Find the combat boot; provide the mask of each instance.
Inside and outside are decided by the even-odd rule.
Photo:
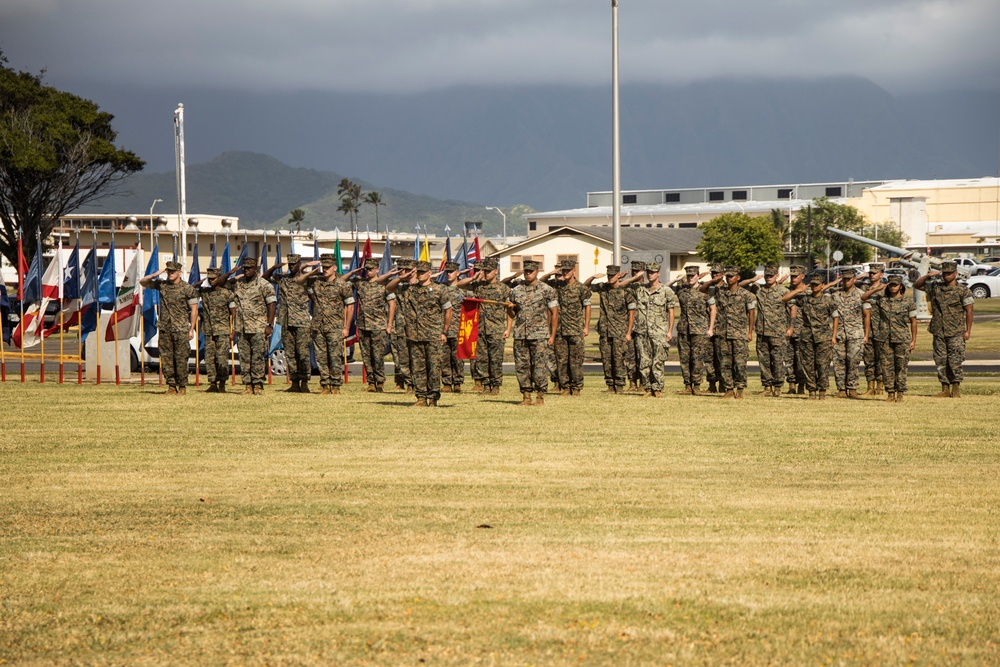
[[[684,389],[676,392],[677,395],[687,395],[692,394],[692,387],[689,385],[685,385]]]
[[[284,391],[287,393],[298,393],[298,381],[293,379]]]
[[[203,392],[206,393],[217,393],[216,383],[214,382],[210,382],[212,383],[209,383],[208,388]]]
[[[774,397],[780,397],[782,393],[781,390],[781,384],[776,385],[772,386],[772,390],[771,395]]]
[[[616,388],[612,385],[608,385],[607,388],[601,393],[606,393],[610,394],[613,393],[617,393]]]
[[[639,388],[634,380],[631,380],[629,386],[626,390],[626,393],[639,393]]]
[[[740,388],[735,389],[735,394],[734,398],[737,399],[743,399],[744,397],[744,389]]]
[[[882,382],[876,382],[875,395],[882,395],[884,390],[884,383]]]
[[[853,399],[859,399],[859,394],[858,396],[857,390],[848,390],[847,395],[848,398]]]
[[[536,395],[535,402],[535,406],[544,406],[544,399],[545,391],[538,391]]]
[[[378,393],[384,393],[384,384],[377,384],[375,387],[375,392]]]
[[[300,381],[299,388],[299,392],[302,393],[308,394],[312,393],[308,385],[308,381]]]
[[[428,400],[427,398],[427,407],[435,408],[439,406],[438,405],[437,399],[433,398],[429,398]]]
[[[904,393],[902,392],[896,392],[895,397],[895,402],[900,403],[902,403],[904,399]]]
[[[529,406],[533,405],[531,394],[531,392],[522,392],[522,402],[519,404],[522,406]]]
[[[961,398],[961,392],[959,383],[951,384],[951,398]]]
[[[876,383],[873,381],[867,381],[867,388],[866,392],[861,395],[863,396],[876,396]]]
[[[473,390],[474,393],[482,393],[484,388],[483,384],[481,380],[475,380]]]
[[[838,390],[837,394],[837,398],[847,398],[847,392],[844,390]]]
[[[321,385],[320,395],[328,395],[332,392],[331,391],[330,387],[323,385],[322,387]]]
[[[253,385],[249,384],[248,385],[244,385],[244,389],[242,393],[242,395],[251,395],[255,392],[254,391]]]
[[[770,386],[766,386],[761,389],[762,390],[756,391],[755,390],[754,395],[766,396],[771,394],[771,390]]]
[[[410,395],[415,395],[415,389],[412,385],[407,385],[407,386],[404,393]]]
[[[426,398],[418,398],[412,405],[411,403],[411,407],[427,407],[428,403]]]
[[[793,382],[789,382],[788,391],[785,393],[788,395],[794,395],[798,393],[797,391],[796,384]]]
[[[571,389],[566,388],[568,389],[564,389],[560,390],[559,395],[562,396],[570,396],[572,393]]]
[[[895,392],[891,391],[887,392],[885,401],[888,402],[895,402],[896,398],[896,396]]]
[[[710,393],[717,393],[717,386],[715,381],[709,381],[708,386],[707,392]]]
[[[166,395],[177,395],[178,392],[176,387],[168,385],[165,396]]]
[[[938,394],[934,395],[933,398],[950,398],[952,395],[952,386],[946,383],[941,383],[942,391]]]
[[[217,389],[217,393],[227,393],[226,385],[226,381],[220,381],[218,384]]]
[[[462,389],[460,384],[456,384],[458,385],[452,385],[452,393],[461,393]]]
[[[176,391],[178,395],[186,395],[186,386],[184,387],[178,387]]]
[[[252,391],[253,395],[263,395],[264,391],[263,386],[262,384],[254,385],[254,386]]]
[[[808,396],[807,400],[818,400],[818,397],[817,392],[813,391],[808,392]]]
[[[492,386],[489,391],[490,395],[499,395],[500,393],[500,387],[501,386],[497,385],[496,386]]]
[[[726,399],[731,399],[735,398],[735,394],[733,390],[727,390],[721,398]]]
[[[328,393],[331,395],[340,395],[340,387],[336,386],[331,386]]]
[[[651,397],[653,396],[653,392],[651,390],[647,390],[643,393],[643,397],[647,397],[645,398]]]
[[[370,393],[374,393],[377,391],[376,386],[375,384],[369,384],[367,387],[366,392]]]
[[[695,396],[702,395],[702,393],[700,389],[700,385],[692,385],[691,390],[691,395]]]
[[[826,393],[828,393],[824,391],[820,391],[818,394],[818,400],[825,400],[826,398]]]

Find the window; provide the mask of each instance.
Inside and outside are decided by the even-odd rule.
[[[734,190],[732,193],[732,199],[735,201],[747,201],[747,190]]]
[[[664,193],[664,203],[680,203],[680,192],[673,192],[671,193]]]
[[[725,197],[724,191],[710,191],[709,194],[709,201],[711,202],[724,201]]]
[[[570,260],[576,262],[579,266],[579,255],[575,254],[570,255],[569,253],[565,255],[557,255],[556,260],[557,265],[565,260]]]
[[[679,229],[680,228],[696,228],[698,223],[694,222],[684,222],[678,224]]]
[[[825,190],[825,195],[828,197],[842,197],[842,187],[836,186],[838,187],[827,187]]]
[[[777,198],[780,199],[787,199],[785,200],[791,199],[792,193],[792,188],[782,188],[778,190]]]
[[[637,204],[637,194],[624,194],[623,197],[623,201],[622,203],[626,205],[631,204]]]
[[[540,270],[544,270],[544,255],[510,255],[510,268],[512,272],[523,271],[523,264],[524,260],[533,260],[539,263]],[[568,255],[563,257],[572,258],[577,257]]]
[[[529,224],[529,230],[531,231],[535,231],[536,229],[536,222],[534,221],[530,221]]]

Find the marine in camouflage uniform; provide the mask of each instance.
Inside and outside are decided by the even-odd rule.
[[[677,321],[677,343],[684,387],[678,394],[699,395],[705,369],[706,347],[710,345],[710,336],[713,332],[716,318],[716,303],[714,297],[697,289],[697,281],[700,274],[699,266],[685,266],[685,276],[681,281],[680,288],[677,293],[680,315]]]
[[[523,399],[521,405],[532,405],[531,392],[537,391],[535,405],[543,405],[548,382],[545,354],[546,347],[554,342],[558,326],[559,314],[558,295],[552,287],[537,280],[538,263],[531,260],[524,260],[524,282],[512,290],[509,300],[514,304],[509,315],[514,317],[513,326],[515,371]]]
[[[163,270],[142,278],[140,282],[143,288],[157,291],[160,295],[158,327],[158,339],[160,362],[165,381],[168,387],[167,395],[185,394],[188,377],[188,363],[190,348],[190,341],[195,337],[195,323],[197,315],[198,293],[196,289],[182,280],[181,275],[182,265],[173,261],[168,261]],[[155,280],[156,276],[166,273],[167,280]]]
[[[405,328],[402,316],[399,316],[397,325],[397,310],[399,303],[395,300],[391,300],[389,306],[394,326],[388,335],[391,352],[394,364],[394,383],[398,389],[402,389],[409,393],[413,393],[413,386],[410,369],[410,362],[405,334]],[[400,258],[397,263],[398,271],[411,271],[415,265],[415,260],[404,258]]]
[[[446,288],[431,281],[431,267],[428,261],[418,261],[415,266],[416,283],[409,282],[410,274],[405,273],[391,281],[386,288],[388,292],[401,294],[397,299],[399,309],[403,311],[413,381],[417,400],[413,405],[417,407],[436,407],[440,396],[441,377],[440,372],[441,345],[446,342],[446,331],[450,326],[452,315],[452,305]]]
[[[862,354],[862,360],[864,364],[867,390],[863,395],[870,396],[878,395],[884,386],[885,382],[882,369],[881,348],[870,337],[864,344]],[[881,284],[885,267],[884,263],[870,263],[868,273],[871,287]]]
[[[806,288],[802,286],[786,294],[784,298],[792,302],[796,311],[802,314],[802,326],[799,335],[803,360],[803,369],[810,400],[824,399],[829,386],[829,373],[835,325],[839,315],[833,298],[823,292],[824,286],[822,276],[816,275],[810,279],[809,288],[812,292],[806,293]]]
[[[278,304],[277,321],[281,326],[281,335],[291,386],[287,391],[295,393],[309,393],[308,382],[311,375],[310,347],[311,341],[311,317],[309,311],[309,296],[303,282],[296,280],[301,271],[301,257],[297,254],[286,254],[286,263],[290,271],[275,278],[273,274],[280,264],[275,264],[263,276],[278,288]]]
[[[238,346],[244,394],[262,394],[266,374],[268,347],[273,328],[277,298],[273,287],[257,274],[257,258],[245,257],[241,265],[218,279],[233,293],[237,307],[236,312],[235,331],[238,336]],[[230,277],[238,271],[242,271],[243,275],[235,280]]]
[[[629,332],[626,337],[625,345],[624,364],[629,385],[625,392],[630,393],[639,392],[642,384],[642,378],[639,366],[639,344],[635,337]],[[630,263],[631,277],[621,280],[621,288],[626,289],[626,301],[634,307],[637,289],[645,279],[646,262],[640,261],[634,261]]]
[[[591,313],[591,290],[576,278],[576,262],[572,260],[563,260],[560,264],[561,279],[556,288],[559,304],[559,323],[554,347],[555,361],[559,382],[563,394],[580,396],[584,382],[583,368],[584,358],[584,341],[589,332],[589,324]]]
[[[461,305],[467,295],[471,297],[471,293],[458,287],[459,264],[455,262],[446,262],[444,269],[448,283],[443,288],[452,304],[452,314],[450,326],[446,332],[447,341],[442,347],[442,352],[440,360],[442,391],[459,393],[464,382],[465,362],[457,356],[458,346],[459,327],[461,318]]]
[[[749,343],[755,324],[756,298],[746,289],[739,287],[740,271],[738,267],[725,267],[724,276],[727,285],[719,287],[715,294],[717,313],[715,333],[715,346],[721,359],[722,387],[725,391],[723,398],[731,398],[742,399],[747,383],[747,366],[749,354]],[[722,282],[719,277],[712,282]]]
[[[632,335],[639,343],[639,366],[645,396],[658,398],[662,396],[664,367],[667,358],[678,301],[672,289],[659,281],[660,267],[659,263],[648,263],[646,273],[648,284],[637,287],[635,295],[635,317]]]
[[[621,267],[617,265],[608,265],[606,269],[608,282],[590,285],[597,276],[593,276],[584,283],[595,293],[599,294],[600,310],[598,325],[599,342],[605,381],[608,393],[623,393],[625,388],[626,373],[624,363],[626,335],[633,323],[635,305],[626,299],[626,290],[618,285],[622,278]]]
[[[799,336],[802,326],[802,319],[801,312],[793,308],[791,301],[786,301],[785,305],[790,325],[790,334],[785,350],[785,376],[789,386],[787,394],[803,394],[806,390],[806,382],[803,369],[801,347]],[[806,273],[804,265],[794,265],[789,268],[790,284],[790,291],[795,290],[801,285]]]
[[[379,261],[372,259],[366,259],[363,268],[365,277],[357,283],[355,288],[360,306],[357,318],[357,329],[368,385],[368,392],[382,392],[385,380],[384,364],[387,330],[389,326],[388,315],[388,303],[396,297],[392,294],[388,294],[384,285],[379,282],[378,277]]]
[[[510,301],[511,287],[497,280],[498,264],[494,258],[486,258],[477,264],[474,277],[458,281],[457,286],[470,290],[476,298],[498,302],[480,304],[478,340],[475,360],[472,365],[472,375],[476,384],[475,389],[485,394],[499,394],[503,379],[503,369],[505,338],[509,333],[507,325],[507,308],[502,304]]]
[[[706,347],[704,360],[709,393],[714,393],[723,390],[721,348],[717,343],[719,339],[719,334],[716,329],[709,339]],[[714,281],[723,276],[724,271],[722,265],[717,263],[710,266],[710,280],[700,286],[699,290],[714,298],[719,289]]]
[[[866,340],[879,348],[878,357],[883,365],[882,371],[888,402],[902,402],[907,389],[907,373],[910,354],[915,345],[916,333],[916,306],[912,298],[906,297],[901,275],[890,276],[887,285],[879,281],[861,297],[864,303]]]
[[[832,294],[839,316],[839,324],[837,328],[837,342],[833,349],[834,373],[839,397],[858,398],[859,370],[864,343],[863,309],[861,299],[862,291],[855,286],[856,272],[853,268],[846,268],[840,271],[841,289]]]
[[[313,304],[312,335],[316,358],[320,373],[321,395],[338,395],[344,379],[344,340],[349,332],[350,319],[355,301],[352,287],[337,275],[336,257],[332,254],[322,254],[318,270],[307,275],[301,274]]]
[[[964,378],[963,364],[965,359],[966,345],[972,330],[974,299],[968,287],[957,282],[957,264],[951,260],[941,263],[941,270],[922,276],[914,283],[914,288],[925,291],[932,314],[929,330],[933,337],[933,355],[942,389],[935,397],[961,398],[960,386]],[[943,276],[943,282],[928,279],[938,275]]]
[[[789,315],[782,299],[789,289],[777,283],[778,267],[774,265],[767,265],[764,270],[765,285],[759,287],[756,294],[757,312],[755,321],[756,349],[760,371],[760,378],[766,396],[780,396],[785,373],[786,348],[788,344]]]
[[[206,393],[224,393],[226,389],[226,381],[229,374],[232,344],[235,336],[232,323],[236,310],[235,297],[231,291],[221,286],[211,286],[201,291],[203,305],[202,314],[203,324],[201,330],[205,337],[205,360],[209,386]],[[211,267],[205,272],[210,282],[220,277],[221,273],[219,268]]]

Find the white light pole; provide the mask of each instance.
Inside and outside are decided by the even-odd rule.
[[[181,237],[181,263],[186,266],[186,186],[184,132],[184,111],[183,104],[179,104],[174,113],[175,147],[176,172],[178,205],[178,224]]]
[[[506,230],[506,216],[502,210],[498,207],[492,206],[488,206],[486,210],[495,210],[500,213],[503,219],[503,236],[506,242],[507,235]]]
[[[613,263],[617,265],[620,261],[621,251],[621,219],[620,150],[619,93],[619,79],[618,0],[612,0],[612,103],[612,126],[613,176],[613,218],[612,222],[613,234]]]
[[[150,248],[154,247],[153,246],[154,240],[154,224],[153,211],[157,203],[161,203],[163,200],[158,198],[154,199],[150,208],[149,216],[150,234]]]

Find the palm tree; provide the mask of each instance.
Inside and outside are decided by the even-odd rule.
[[[357,215],[359,211],[362,200],[361,186],[351,181],[350,179],[343,178],[338,186],[338,193],[341,203],[337,210],[349,216],[352,230],[357,235]]]
[[[288,225],[294,225],[297,233],[301,233],[301,224],[305,218],[305,212],[301,209],[297,208],[290,211],[290,217],[288,221]]]
[[[376,236],[379,232],[379,228],[378,207],[386,205],[379,192],[373,191],[366,194],[364,201],[369,204],[370,204],[375,208],[376,226]]]

